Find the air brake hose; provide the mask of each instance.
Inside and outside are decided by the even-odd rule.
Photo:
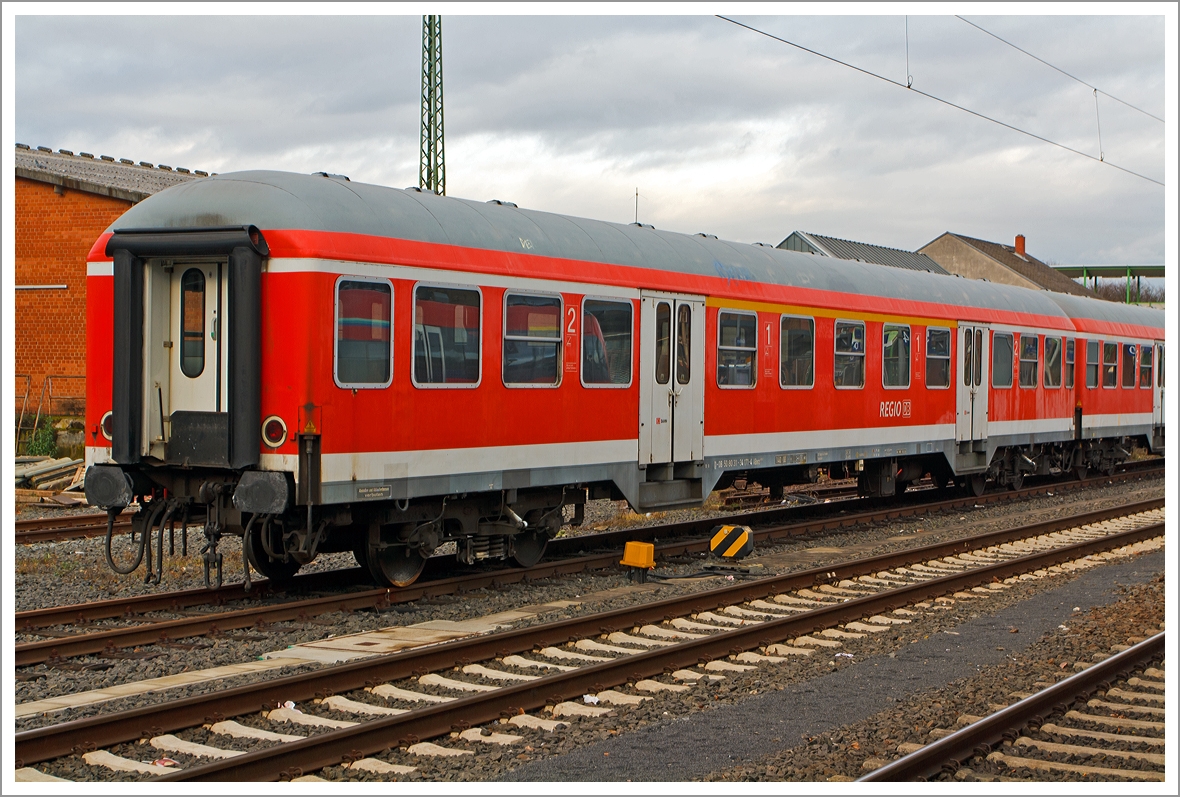
[[[142,534],[134,561],[129,567],[124,568],[115,564],[112,554],[113,527],[115,517],[121,512],[123,508],[112,508],[107,510],[108,518],[105,542],[105,557],[110,568],[115,572],[122,575],[126,575],[135,571],[143,560],[147,539],[147,534]]]

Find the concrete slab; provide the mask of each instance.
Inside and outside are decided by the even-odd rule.
[[[648,636],[675,640],[678,639],[696,639],[703,638],[706,634],[692,633],[678,630],[668,629],[661,626],[651,625],[644,625],[639,629],[639,633]]]
[[[307,737],[299,735],[277,733],[240,724],[235,721],[224,721],[205,726],[210,732],[221,735],[226,735],[236,738],[242,738],[281,742],[288,742],[297,741]]]
[[[634,645],[647,648],[671,646],[676,644],[676,642],[669,640],[647,638],[635,636],[621,632],[614,632],[608,635],[608,640],[613,643]]]
[[[338,729],[357,725],[357,722],[336,720],[307,714],[297,710],[286,707],[269,711],[266,716],[272,722],[286,722],[309,727],[320,727]]]
[[[150,743],[154,748],[167,752],[181,753],[205,758],[222,759],[232,758],[243,755],[245,751],[227,750],[183,740],[171,734],[166,734],[150,738]]]
[[[558,704],[554,706],[551,713],[556,717],[562,716],[581,717],[579,716],[595,717],[599,717],[609,713],[611,709],[604,707],[589,705],[567,701]]]
[[[648,679],[639,681],[635,684],[635,688],[640,691],[656,693],[663,692],[682,692],[689,691],[691,687],[679,684],[668,684]]]
[[[322,700],[320,704],[331,710],[347,713],[380,716],[390,716],[405,713],[409,710],[376,705],[353,700],[340,696],[332,696]]]
[[[447,678],[433,673],[429,673],[418,678],[419,683],[426,685],[431,685],[458,691],[475,692],[489,692],[497,690],[502,687],[472,683]]]
[[[626,648],[604,644],[593,640],[580,640],[575,643],[575,647],[580,650],[589,651],[615,653],[631,655],[642,652],[632,648]]]
[[[773,644],[766,647],[766,653],[771,654],[768,658],[775,658],[785,656],[808,656],[813,655],[814,651],[812,648],[778,644]]]
[[[461,756],[474,755],[473,751],[455,749],[443,747],[439,745],[428,742],[421,742],[408,747],[407,751],[414,755],[437,757],[456,757]]]
[[[378,774],[408,774],[417,771],[416,767],[394,764],[389,763],[378,759],[370,758],[364,758],[347,765],[346,768],[362,771],[372,772]]]
[[[389,699],[396,699],[411,702],[440,703],[448,702],[458,699],[453,697],[439,696],[407,690],[387,684],[365,689],[378,696]]]
[[[577,667],[566,665],[561,665],[548,662],[544,662],[527,659],[518,655],[510,655],[500,660],[505,664],[512,666],[524,668],[533,668],[545,670],[550,669],[565,672],[577,669]]]
[[[26,767],[15,770],[15,782],[73,782],[66,779],[49,775],[31,767]]]
[[[520,682],[536,680],[542,676],[526,675],[513,673],[492,669],[479,664],[471,664],[463,667],[462,670],[465,674],[474,675],[494,680],[512,682]]]
[[[511,734],[507,734],[492,732],[485,735],[480,728],[470,728],[459,733],[458,737],[466,741],[470,741],[501,745],[503,746],[515,744],[523,739],[523,737]]]
[[[600,662],[613,660],[609,657],[605,657],[589,655],[554,647],[546,647],[541,650],[541,655],[562,660],[593,662]]]
[[[153,764],[146,764],[118,756],[104,750],[100,750],[83,754],[83,760],[89,765],[103,767],[118,772],[133,772],[142,774],[159,775],[167,774],[177,771],[178,767],[166,767]]]
[[[614,690],[606,690],[596,694],[596,697],[602,702],[614,705],[638,705],[644,701],[653,699],[651,697],[630,695]]]
[[[505,723],[519,727],[533,729],[540,729],[548,731],[554,731],[561,727],[568,727],[568,723],[545,719],[526,714],[514,716],[508,719]]]

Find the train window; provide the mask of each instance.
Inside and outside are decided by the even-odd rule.
[[[1138,347],[1134,344],[1123,344],[1122,349],[1122,388],[1133,388],[1136,386],[1137,352]]]
[[[481,373],[481,293],[476,289],[441,286],[417,285],[414,294],[414,352],[413,383],[417,386],[473,387],[479,384]]]
[[[797,317],[783,316],[780,323],[780,386],[785,387],[812,387],[814,382],[814,319]]]
[[[1103,358],[1102,383],[1104,388],[1113,388],[1117,386],[1117,363],[1118,347],[1116,343],[1106,341],[1103,345]]]
[[[334,378],[337,385],[344,388],[372,388],[388,387],[392,378],[391,315],[392,299],[392,286],[388,281],[342,277],[337,281],[335,306],[336,328]]]
[[[756,381],[757,321],[757,314],[720,311],[718,318],[718,337],[717,382],[719,386],[728,386],[753,387]]]
[[[1140,388],[1150,388],[1152,385],[1152,376],[1154,347],[1149,345],[1144,345],[1140,347],[1140,371],[1139,382]]]
[[[503,353],[503,380],[506,385],[554,386],[559,383],[561,371],[561,325],[563,314],[561,298],[555,296],[512,294],[505,295],[505,311]]]
[[[864,361],[865,353],[865,325],[861,322],[835,321],[834,383],[837,388],[863,388],[865,369]]]
[[[943,328],[927,328],[926,335],[926,351],[925,356],[926,384],[927,388],[948,388],[950,383],[950,330]]]
[[[667,302],[658,302],[656,309],[655,376],[657,384],[667,385],[671,377],[671,305]]]
[[[908,388],[910,384],[910,326],[885,324],[883,328],[883,365],[882,378],[884,387]]]
[[[1100,364],[1099,360],[1100,346],[1100,341],[1091,340],[1086,343],[1086,384],[1087,388],[1097,388],[1099,383]]]
[[[1044,354],[1045,362],[1043,378],[1045,388],[1057,388],[1062,386],[1062,364],[1061,360],[1062,348],[1060,338],[1046,336],[1044,342]]]
[[[1035,388],[1037,383],[1039,360],[1039,337],[1032,333],[1021,333],[1020,341],[1019,384],[1021,388]]]
[[[1157,344],[1158,354],[1156,367],[1157,373],[1157,386],[1162,388],[1164,385],[1164,348],[1162,344]]]
[[[1070,389],[1074,388],[1075,374],[1075,347],[1076,341],[1073,339],[1066,339],[1066,346],[1065,369],[1065,388]]]
[[[974,338],[969,329],[964,336],[962,373],[963,377],[963,384],[969,386],[972,384],[972,366],[974,355]]]
[[[977,328],[975,331],[975,340],[974,344],[975,348],[973,365],[974,375],[974,379],[973,384],[977,386],[981,385],[982,377],[983,339],[983,331]]]
[[[997,333],[993,333],[992,344],[992,386],[998,388],[1012,388],[1014,363],[1014,339],[1011,333]]]
[[[582,335],[582,383],[588,386],[629,386],[631,382],[632,342],[633,327],[632,318],[633,309],[631,302],[587,299],[583,302]]]
[[[187,377],[196,378],[203,372],[205,357],[205,293],[206,283],[204,274],[200,268],[190,268],[183,274],[181,282],[181,353],[180,364],[182,373]]]
[[[691,345],[692,313],[691,306],[682,303],[677,309],[677,340],[676,347],[677,355],[676,374],[677,384],[684,385],[689,383],[691,376]]]

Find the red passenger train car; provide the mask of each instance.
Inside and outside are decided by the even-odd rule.
[[[253,568],[273,578],[286,578],[323,551],[352,551],[380,583],[407,585],[438,546],[454,541],[461,562],[495,559],[534,563],[563,523],[578,523],[590,498],[625,498],[638,512],[695,505],[739,476],[771,487],[855,474],[865,495],[892,495],[925,474],[981,493],[988,481],[1014,487],[1030,472],[1111,470],[1136,442],[1163,449],[1163,314],[1135,307],[655,230],[647,225],[614,224],[351,182],[339,176],[246,171],[184,183],[132,207],[94,246],[88,263],[88,499],[113,512],[138,500],[135,533],[149,551],[151,534],[178,520],[202,519],[213,569],[221,535],[240,535]]]

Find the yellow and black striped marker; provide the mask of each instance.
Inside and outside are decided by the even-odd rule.
[[[726,559],[741,559],[753,552],[753,536],[751,531],[747,526],[725,525],[714,528],[710,544],[710,550],[714,555]]]

